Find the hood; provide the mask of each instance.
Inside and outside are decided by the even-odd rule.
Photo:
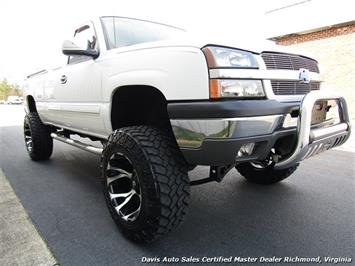
[[[267,40],[263,39],[258,39],[247,35],[237,34],[236,36],[232,35],[220,35],[216,34],[206,35],[199,34],[185,33],[180,35],[174,39],[151,42],[146,43],[142,43],[130,46],[124,48],[120,48],[120,51],[130,50],[143,49],[158,47],[185,46],[198,48],[200,49],[208,45],[224,46],[226,47],[240,49],[252,52],[258,54],[266,51],[273,52],[287,53],[291,54],[302,55],[310,58],[314,58],[310,55],[306,54],[288,46],[283,46],[277,45],[272,41]]]
[[[188,39],[194,46],[201,48],[207,45],[211,45],[224,46],[232,48],[240,49],[248,51],[259,54],[266,51],[272,52],[276,52],[294,54],[301,55],[312,58],[312,56],[301,51],[293,47],[287,46],[283,46],[275,44],[275,42],[268,40],[253,37],[249,35],[242,34],[232,35],[220,35],[216,34],[205,36],[207,35],[200,35],[196,36],[188,33],[185,37],[187,42]]]
[[[212,45],[223,46],[240,49],[256,53],[260,53],[264,51],[280,51],[284,49],[276,45],[271,41],[264,40],[260,39],[250,38],[250,36],[229,36],[221,35],[219,36],[214,34],[209,36],[203,35],[193,36],[188,34],[184,37],[187,39],[200,48],[201,48],[207,45]]]

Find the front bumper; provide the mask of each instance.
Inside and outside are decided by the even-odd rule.
[[[350,134],[350,123],[344,98],[321,91],[313,91],[306,95],[301,103],[281,103],[274,100],[227,101],[215,102],[169,103],[168,108],[174,135],[188,163],[202,165],[224,165],[247,161],[262,161],[268,157],[272,148],[280,141],[286,137],[293,140],[288,144],[293,147],[291,154],[275,164],[276,168],[287,168],[304,159],[344,143]],[[330,100],[334,99],[338,100],[340,123],[335,125],[318,128],[311,127],[313,105],[320,100]],[[298,113],[298,120],[297,127],[289,128],[283,128],[283,123],[286,115]],[[240,155],[240,151],[249,143],[253,143],[252,153]]]
[[[342,96],[323,91],[312,91],[305,96],[300,106],[297,128],[297,144],[291,155],[286,159],[276,163],[275,168],[280,169],[287,168],[305,159],[337,146],[342,145],[349,137],[351,128],[346,101]],[[338,100],[339,116],[340,122],[335,125],[312,129],[311,124],[313,107],[318,100]]]

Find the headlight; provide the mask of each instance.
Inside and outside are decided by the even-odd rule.
[[[220,93],[222,97],[260,97],[264,96],[264,93],[261,80],[219,80],[221,93],[220,91]]]
[[[261,80],[241,80],[235,79],[237,80],[229,79],[211,79],[210,82],[210,98],[231,97],[261,97],[265,96]]]
[[[202,49],[206,57],[209,68],[227,67],[234,68],[257,68],[259,67],[256,59],[252,53],[246,51],[235,49],[226,48],[213,46],[209,46]]]

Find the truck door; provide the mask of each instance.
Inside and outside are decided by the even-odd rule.
[[[67,65],[57,70],[53,73],[52,78],[56,79],[54,90],[51,95],[46,95],[53,99],[48,99],[52,104],[48,105],[48,111],[53,122],[69,129],[74,129],[78,131],[94,133],[99,136],[105,134],[105,126],[100,116],[101,114],[102,93],[101,86],[101,71],[99,62],[89,56],[76,55],[69,57]],[[98,49],[97,39],[93,23],[89,22],[75,30],[74,39],[74,43],[81,47],[86,48],[88,47]]]

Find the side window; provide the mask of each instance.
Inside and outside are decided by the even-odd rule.
[[[97,45],[97,40],[96,38],[94,29],[88,25],[84,25],[76,30],[75,31],[73,40],[75,44],[84,49],[96,49]],[[76,56],[70,56],[68,60],[68,64],[71,64],[83,61],[89,60],[91,58],[87,56],[78,55],[74,55]]]

